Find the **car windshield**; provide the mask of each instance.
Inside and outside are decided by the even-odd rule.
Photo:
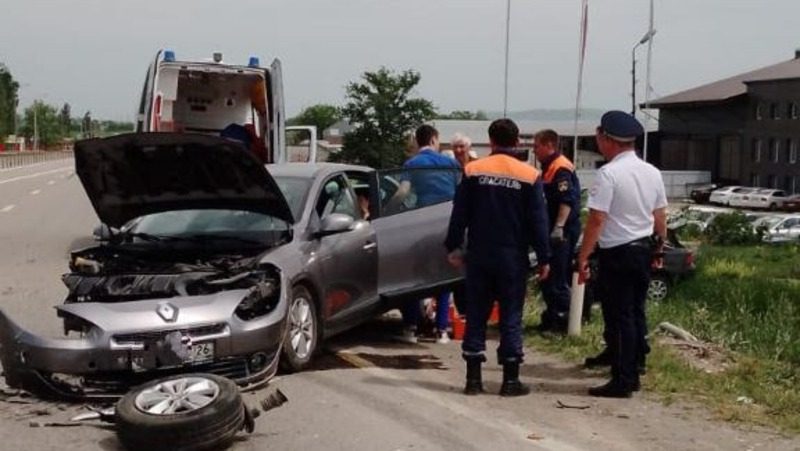
[[[311,184],[311,180],[307,178],[282,176],[274,176],[274,179],[290,207],[294,218],[298,221],[302,214],[302,210]]]
[[[219,209],[205,209],[203,210],[181,210],[164,212],[143,216],[134,220],[123,228],[123,234],[147,241],[178,241],[183,240],[226,241],[257,245],[273,243],[290,229],[290,224],[283,220],[272,216],[246,211]]]
[[[755,221],[754,224],[756,226],[763,226],[767,228],[772,228],[784,219],[781,217],[764,217]]]

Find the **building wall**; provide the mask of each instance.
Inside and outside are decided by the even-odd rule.
[[[749,105],[746,98],[742,97],[723,104],[698,106],[688,106],[661,108],[659,118],[659,131],[661,135],[661,151],[657,165],[664,170],[691,170],[710,171],[714,179],[738,179],[740,173],[730,174],[731,167],[738,167],[729,163],[732,157],[738,162],[740,158],[737,146],[731,146],[731,140],[741,141],[747,118]]]
[[[752,83],[748,83],[749,105],[749,112],[744,135],[744,149],[741,160],[742,168],[740,180],[747,185],[784,189],[790,192],[800,193],[800,79]]]

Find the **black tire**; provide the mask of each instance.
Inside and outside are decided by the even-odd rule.
[[[292,296],[289,305],[286,332],[282,348],[282,353],[280,361],[281,368],[285,371],[290,372],[299,372],[305,370],[310,366],[317,351],[320,339],[320,327],[315,300],[307,288],[301,285],[297,285],[292,290]],[[308,310],[308,319],[311,323],[311,329],[307,339],[303,339],[308,345],[307,351],[302,352],[293,345],[293,335],[298,332],[296,321],[303,321],[303,318],[294,318],[293,311],[298,303],[304,303]]]
[[[776,203],[772,203],[771,205],[770,203],[769,210],[772,211],[776,211],[777,209],[777,205]]]
[[[647,298],[649,301],[658,302],[662,301],[669,295],[670,287],[670,281],[666,274],[660,273],[658,274],[653,274],[648,287]]]
[[[116,427],[119,440],[127,450],[163,451],[194,451],[223,449],[230,445],[235,435],[242,427],[245,415],[244,407],[237,384],[226,378],[210,374],[188,374],[173,376],[149,382],[133,389],[117,402],[116,409]],[[177,380],[181,378],[202,378],[215,382],[219,389],[217,396],[208,404],[195,410],[173,414],[156,414],[143,411],[136,404],[137,396],[143,392],[165,382]]]

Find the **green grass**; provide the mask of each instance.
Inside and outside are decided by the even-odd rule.
[[[656,344],[648,360],[648,374],[644,380],[645,389],[660,395],[665,402],[681,399],[693,399],[706,405],[721,418],[732,421],[771,426],[793,433],[800,433],[800,280],[800,248],[796,246],[771,247],[767,246],[725,247],[702,245],[697,254],[698,267],[694,277],[679,283],[663,303],[648,305],[648,319],[652,330],[659,322],[668,321],[682,327],[704,341],[720,345],[729,353],[729,368],[720,374],[710,374],[692,367],[671,348]],[[576,363],[602,349],[602,320],[597,314],[579,337],[538,336],[530,331],[527,343],[536,349],[559,354]],[[542,303],[537,299],[527,304],[526,326],[533,327],[538,321],[538,307]],[[753,403],[738,401],[743,396]]]

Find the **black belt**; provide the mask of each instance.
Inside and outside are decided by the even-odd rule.
[[[653,248],[653,244],[651,239],[649,236],[634,240],[630,242],[615,246],[610,248],[600,249],[600,251],[605,252],[619,250],[630,247],[645,248],[643,249],[652,250]]]

